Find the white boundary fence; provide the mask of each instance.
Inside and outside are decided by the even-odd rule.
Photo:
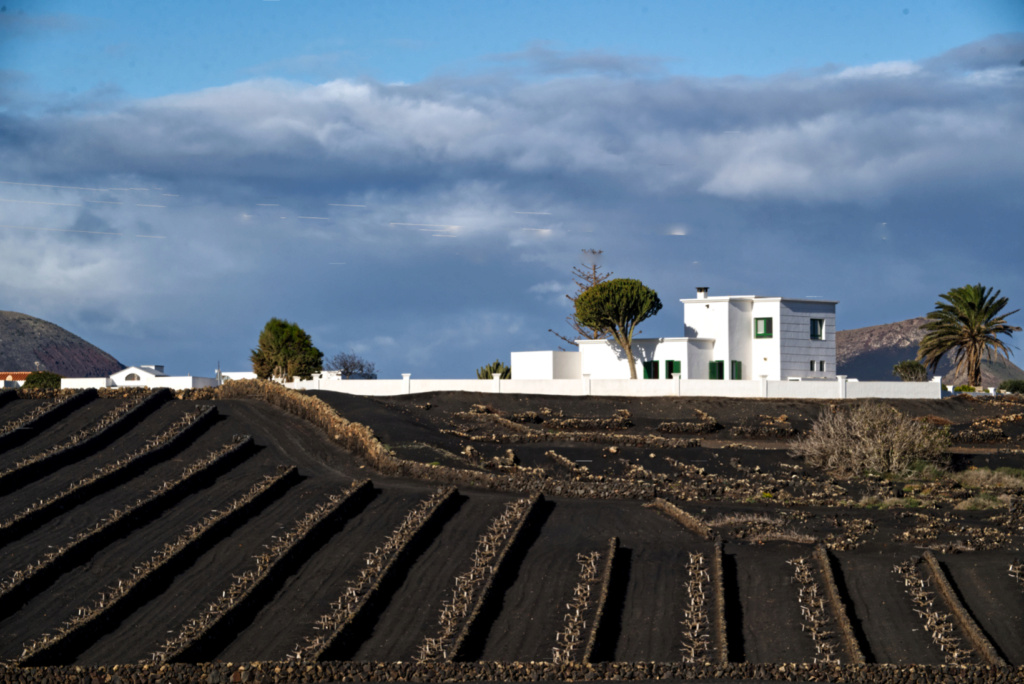
[[[370,380],[315,377],[311,380],[296,380],[284,384],[291,389],[332,391],[365,396],[390,396],[436,392],[464,392],[574,396],[691,396],[757,398],[822,399],[850,398],[939,399],[943,396],[942,382],[861,382],[840,376],[835,380],[780,381],[756,380],[685,380],[680,378],[661,380],[612,380],[602,379],[534,380],[497,379],[473,380],[413,379],[409,373],[398,380]]]

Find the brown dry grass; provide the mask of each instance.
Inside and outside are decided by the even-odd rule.
[[[750,536],[749,540],[753,542],[764,542],[779,541],[792,543],[809,544],[815,543],[819,540],[815,536],[799,532],[791,528],[761,532]]]
[[[988,468],[971,468],[951,475],[950,477],[966,488],[985,490],[999,489],[1020,490],[1024,489],[1024,477],[999,470],[992,470]]]
[[[765,514],[757,513],[733,513],[726,515],[720,515],[707,523],[712,527],[725,527],[734,525],[747,524],[782,525],[783,523],[782,519]]]

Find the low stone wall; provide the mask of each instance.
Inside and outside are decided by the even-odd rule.
[[[599,582],[599,589],[597,598],[596,607],[587,641],[584,647],[582,658],[583,663],[591,662],[595,654],[595,648],[598,643],[599,632],[602,628],[602,619],[604,615],[604,609],[608,598],[616,556],[620,543],[618,537],[611,537],[609,541],[603,562]]]
[[[935,588],[948,608],[962,633],[967,637],[976,653],[989,665],[1003,667],[1007,664],[998,654],[992,644],[982,631],[956,594],[938,560],[931,550],[926,550],[922,555],[924,564],[928,569]]]
[[[287,683],[306,682],[384,682],[407,681],[434,682],[543,682],[653,680],[685,681],[707,679],[733,681],[839,681],[851,684],[927,684],[960,681],[976,684],[1014,684],[1024,680],[1024,666],[1001,668],[982,666],[919,665],[909,666],[884,665],[760,664],[695,664],[640,662],[589,663],[511,662],[369,662],[332,661],[317,663],[267,662],[142,665],[32,667],[26,668],[0,663],[0,684],[68,683],[147,684],[179,684],[243,682]]]
[[[670,502],[660,497],[654,499],[651,505],[653,507],[675,521],[688,530],[707,540],[711,540],[714,536],[714,531],[708,524]]]
[[[831,555],[825,545],[818,543],[813,554],[821,575],[827,597],[832,608],[832,615],[838,627],[840,638],[849,661],[858,664],[865,664],[865,658],[859,643],[853,630],[852,624],[840,595],[833,571]]]
[[[712,643],[715,660],[720,666],[728,663],[728,648],[727,627],[725,610],[724,565],[724,544],[722,538],[715,539],[711,562],[711,578],[713,593],[712,607],[710,616]]]

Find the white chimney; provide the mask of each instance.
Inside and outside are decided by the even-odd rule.
[[[706,299],[708,292],[709,287],[696,287],[697,295],[697,299]]]

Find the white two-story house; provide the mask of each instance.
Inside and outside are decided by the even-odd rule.
[[[684,337],[635,339],[632,344],[638,378],[659,379],[667,378],[741,380],[831,379],[836,378],[835,315],[836,301],[755,296],[709,296],[707,288],[701,287],[694,299],[683,299]],[[630,375],[625,353],[613,342],[605,340],[578,340],[579,352],[512,352],[512,379],[569,379],[588,376],[594,379],[628,379]]]

